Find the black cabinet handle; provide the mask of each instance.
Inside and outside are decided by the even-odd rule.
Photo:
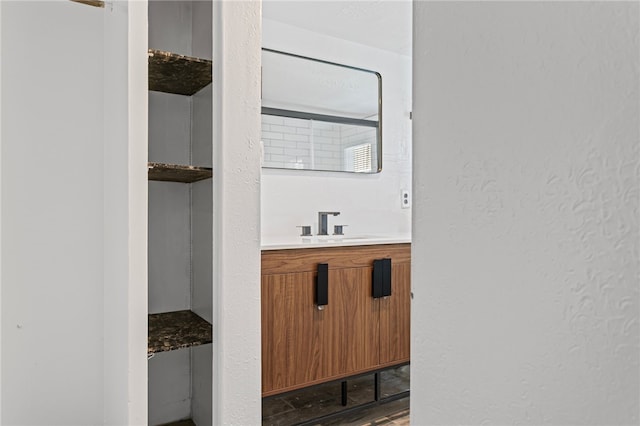
[[[383,262],[383,297],[391,296],[392,292],[392,259],[384,259]]]
[[[382,295],[383,269],[382,265],[383,259],[374,260],[373,264],[372,283],[372,298],[379,298],[383,297]]]
[[[391,269],[392,264],[390,259],[378,259],[374,260],[373,268],[372,287],[372,294],[373,298],[379,298],[389,296],[392,294]]]
[[[322,263],[317,265],[317,270],[315,298],[315,302],[319,309],[323,309],[324,306],[328,305],[328,263]]]

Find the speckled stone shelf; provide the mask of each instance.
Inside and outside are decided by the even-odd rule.
[[[104,1],[100,0],[70,0],[73,2],[79,3],[91,6],[102,8],[104,8]]]
[[[148,53],[149,59],[148,80],[149,78],[149,90],[184,95],[193,95],[212,82],[212,62],[208,60],[190,57],[152,49],[149,49]]]
[[[156,314],[150,314],[148,317],[148,354],[169,351],[211,343],[212,341],[212,325],[193,312],[188,310]]]
[[[148,163],[148,179],[156,181],[166,181],[186,183],[191,183],[210,178],[212,177],[212,168],[169,164],[161,163]]]
[[[196,426],[194,422],[190,419],[185,419],[187,420],[182,420],[174,422],[164,424],[159,426]]]

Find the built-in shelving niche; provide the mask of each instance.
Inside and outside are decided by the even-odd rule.
[[[157,353],[212,343],[212,325],[190,310],[179,311],[154,314],[150,314],[148,320],[148,355]],[[212,168],[159,163],[148,163],[148,180],[153,181],[191,183],[212,178]]]
[[[148,260],[149,264],[148,305],[150,314],[148,318],[148,424],[203,425],[212,424],[213,346],[215,339],[212,332],[213,302],[213,255],[212,110],[212,1],[150,0],[148,4],[149,18],[148,79],[149,99],[149,150],[148,177],[149,183]]]

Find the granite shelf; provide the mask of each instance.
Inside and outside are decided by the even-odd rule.
[[[71,1],[91,6],[102,8],[104,8],[104,1],[102,0],[71,0]]]
[[[163,426],[196,426],[192,419],[186,419],[184,420],[180,420],[175,422],[169,423],[162,425]]]
[[[153,49],[149,49],[148,54],[148,68],[149,90],[191,96],[212,82],[212,61],[203,59],[180,55]]]
[[[212,177],[212,168],[170,164],[162,163],[152,163],[148,163],[148,179],[156,181],[165,181],[187,183],[191,183],[210,178]]]
[[[212,342],[212,325],[190,310],[172,312],[156,314],[150,314],[148,317],[148,354],[163,352],[207,344]]]

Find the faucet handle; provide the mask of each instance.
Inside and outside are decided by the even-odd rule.
[[[311,231],[311,226],[309,225],[303,225],[301,226],[297,226],[297,228],[301,228],[301,232],[300,236],[312,236]]]
[[[344,235],[343,230],[344,226],[345,227],[349,225],[334,225],[334,231],[333,235]]]

